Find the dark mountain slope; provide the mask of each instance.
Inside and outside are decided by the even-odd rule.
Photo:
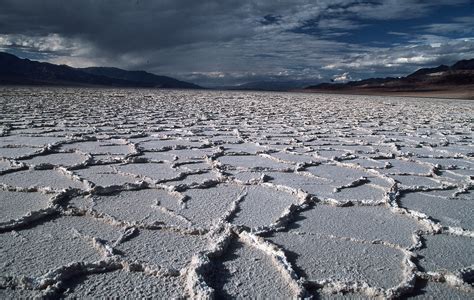
[[[177,80],[173,78],[165,76],[161,76],[146,72],[147,71],[129,71],[117,68],[107,67],[92,67],[88,68],[84,68],[80,69],[80,70],[90,74],[128,81],[143,85],[152,87],[169,88],[181,88],[198,89],[202,87],[200,87],[194,84]]]
[[[434,68],[426,68],[420,69],[405,77],[395,78],[391,77],[383,78],[373,78],[356,81],[352,81],[345,83],[326,83],[310,86],[305,89],[309,90],[340,91],[365,91],[376,90],[393,91],[397,92],[404,91],[435,90],[447,86],[451,88],[460,87],[474,84],[474,59],[469,60],[463,60],[458,62],[451,66],[441,65]]]
[[[34,61],[19,58],[14,55],[3,52],[0,52],[0,84],[17,85],[52,85],[75,86],[105,86],[120,87],[181,88],[185,89],[194,88],[200,88],[199,86],[164,76],[159,76],[142,71],[128,71],[115,68],[92,68],[80,69],[62,65]]]

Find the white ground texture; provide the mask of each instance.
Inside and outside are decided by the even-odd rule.
[[[0,88],[0,298],[112,297],[139,298],[357,298],[473,298],[474,264],[473,130],[474,102],[455,100],[300,94],[202,91],[170,91],[52,88]]]

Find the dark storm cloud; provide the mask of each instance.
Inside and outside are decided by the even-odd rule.
[[[263,26],[264,25],[278,24],[282,17],[282,16],[267,15],[266,14],[260,22]]]
[[[274,78],[344,78],[343,74],[349,72],[352,79],[379,71],[382,75],[444,60],[454,60],[467,57],[474,49],[473,32],[462,28],[472,23],[469,0],[448,0],[431,1],[409,0],[367,1],[339,0],[314,1],[306,0],[203,1],[187,0],[41,0],[0,0],[0,48],[30,57],[78,66],[93,65],[111,65],[133,69],[142,69],[208,84],[233,84],[255,79]],[[382,21],[387,26],[402,21],[407,23],[390,33],[374,37],[371,43],[367,43],[372,28]],[[450,8],[464,10],[464,16],[458,12],[450,18],[448,12],[444,20],[413,22],[441,9],[445,10]],[[366,37],[353,41],[357,33]]]
[[[2,9],[0,15],[3,33],[20,33],[34,35],[42,35],[50,33],[56,33],[66,37],[82,38],[93,43],[102,49],[119,53],[136,50],[151,50],[187,44],[200,41],[225,41],[246,33],[245,28],[242,28],[241,15],[236,9],[242,5],[232,5],[230,1],[223,6],[220,1],[207,1],[203,3],[199,1],[141,1],[131,0],[121,1],[105,0],[101,1],[87,0],[73,0],[69,1],[55,0],[33,1],[0,1]],[[230,11],[237,13],[229,16]]]

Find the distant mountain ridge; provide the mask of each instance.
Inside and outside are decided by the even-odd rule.
[[[404,77],[396,78],[392,77],[382,78],[372,78],[356,81],[352,81],[345,83],[323,83],[306,87],[305,89],[311,91],[353,91],[357,92],[372,91],[397,92],[412,91],[437,90],[449,87],[452,89],[458,87],[470,85],[474,85],[474,59],[462,60],[457,62],[451,66],[443,65],[432,68],[422,68]]]
[[[255,81],[242,84],[236,86],[228,87],[225,89],[234,90],[241,90],[270,91],[287,91],[295,89],[300,89],[305,87],[315,81],[307,80],[266,80],[264,81]]]
[[[122,87],[164,88],[189,89],[203,89],[200,86],[165,76],[161,76],[143,71],[129,71],[117,68],[105,67],[75,68],[65,65],[57,65],[49,63],[34,61],[27,59],[22,59],[14,55],[4,52],[0,52],[0,84],[17,85],[48,85],[71,86],[99,86]]]

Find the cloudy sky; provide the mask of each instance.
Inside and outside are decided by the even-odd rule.
[[[474,58],[474,0],[368,0],[364,1],[332,0],[142,0],[0,0],[0,49],[27,58],[81,67],[90,66],[114,66],[130,69],[141,69],[162,75],[166,75],[208,86],[230,85],[262,80],[313,80],[317,82],[333,80],[340,81],[372,77],[404,75],[421,67],[453,63],[459,59]]]

